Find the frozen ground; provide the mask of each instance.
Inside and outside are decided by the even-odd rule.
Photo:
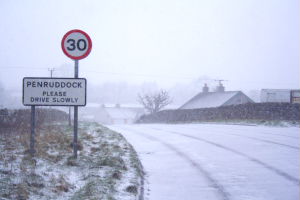
[[[299,128],[293,127],[276,127],[208,124],[188,124],[174,125],[152,124],[150,125],[119,125],[108,127],[123,134],[130,143],[134,146],[140,157],[146,173],[145,194],[145,200],[180,200],[184,199],[189,200],[213,200],[217,199],[234,200],[299,200],[299,180],[300,176],[299,149]]]
[[[73,154],[71,145],[73,133],[73,129],[65,124],[52,124],[46,125],[37,131],[36,144],[36,153],[34,157],[28,156],[26,149],[28,149],[28,135],[26,131],[18,130],[0,134],[0,200],[11,199],[28,200],[47,200],[51,199],[62,200],[70,199],[71,200],[134,200],[139,199],[143,191],[140,190],[143,179],[142,168],[135,152],[132,147],[121,135],[95,123],[83,122],[79,124],[79,143],[78,160],[73,159]]]

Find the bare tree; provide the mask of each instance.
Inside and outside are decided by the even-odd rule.
[[[138,94],[138,102],[143,105],[146,110],[150,113],[155,113],[159,111],[166,106],[172,102],[167,91],[163,90],[160,90],[159,92],[152,94],[143,94],[145,95]]]

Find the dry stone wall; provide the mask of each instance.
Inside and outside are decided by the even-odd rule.
[[[182,123],[201,121],[209,121],[232,120],[267,120],[265,121],[274,120],[283,120],[300,121],[300,104],[280,103],[250,103],[248,104],[226,106],[214,108],[189,109],[177,110],[166,110],[150,115],[145,115],[140,118],[136,123],[175,123],[184,122]]]

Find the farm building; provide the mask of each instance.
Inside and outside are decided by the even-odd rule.
[[[114,104],[116,105],[110,104],[101,104],[103,105],[95,104],[89,104],[84,108],[82,108],[82,118],[85,120],[98,122],[104,124],[130,124],[135,122],[141,115],[145,114],[144,108],[137,105],[126,105]]]
[[[290,102],[293,103],[300,103],[300,90],[291,90],[290,97]]]
[[[215,92],[209,92],[209,87],[205,84],[203,88],[202,92],[201,92],[192,98],[180,107],[179,109],[189,109],[206,108],[217,107],[229,105],[235,105],[249,103],[255,103],[249,97],[242,92],[240,91],[225,91],[225,90],[224,86],[220,83],[220,84]]]
[[[263,89],[261,90],[261,94],[260,96],[261,102],[286,102],[299,103],[299,99],[300,95],[299,96],[300,90],[282,89]]]
[[[261,92],[260,98],[261,102],[290,102],[290,90],[288,89],[262,89]]]

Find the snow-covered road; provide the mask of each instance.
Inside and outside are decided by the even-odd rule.
[[[217,199],[232,200],[299,200],[300,173],[299,142],[299,128],[292,127],[288,128],[257,126],[226,125],[208,124],[188,124],[174,125],[153,124],[149,125],[117,125],[108,127],[125,136],[128,141],[132,144],[138,153],[146,172],[145,199],[154,200],[213,200]]]

